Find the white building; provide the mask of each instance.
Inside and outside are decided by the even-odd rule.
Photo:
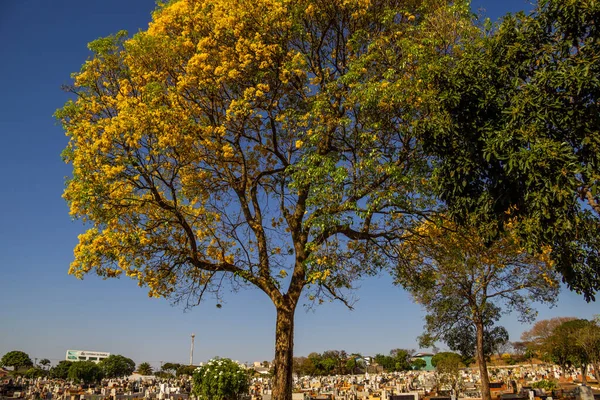
[[[110,353],[106,352],[91,351],[85,350],[67,350],[65,360],[70,361],[89,361],[98,362],[110,356]]]

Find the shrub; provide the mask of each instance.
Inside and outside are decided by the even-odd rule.
[[[558,386],[556,382],[555,381],[547,380],[543,380],[532,383],[531,387],[534,388],[538,388],[543,389],[547,391],[551,391],[557,388]]]
[[[226,358],[222,359],[217,358],[211,360],[205,365],[196,369],[193,375],[193,392],[199,399],[206,400],[236,400],[240,394],[247,393],[249,386],[249,377],[247,372],[240,366],[231,360]]]

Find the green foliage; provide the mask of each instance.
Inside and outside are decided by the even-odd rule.
[[[49,359],[45,358],[39,361],[39,364],[45,367],[46,367],[51,364],[51,361]]]
[[[424,369],[427,365],[426,361],[422,359],[418,358],[413,360],[410,363],[411,369],[416,370],[420,370]]]
[[[138,367],[136,372],[142,375],[152,375],[153,373],[153,369],[151,365],[147,362],[142,362]]]
[[[111,355],[104,359],[98,364],[107,378],[118,378],[131,375],[135,370],[135,362],[128,358],[121,355]]]
[[[33,363],[30,358],[28,354],[22,351],[10,351],[3,356],[0,360],[0,366],[13,367],[15,371],[17,371],[24,368],[33,366]]]
[[[249,377],[247,372],[241,366],[229,359],[225,358],[223,359],[217,358],[209,361],[206,365],[199,367],[193,375],[193,393],[199,398],[203,400],[236,400],[239,394],[246,393],[249,387]]]
[[[73,362],[65,360],[60,360],[59,363],[50,370],[50,376],[54,379],[63,379],[63,380],[68,378],[69,370]]]
[[[174,375],[177,371],[182,365],[178,363],[165,362],[161,367],[161,370],[165,372],[170,373]]]
[[[196,369],[197,368],[191,365],[183,365],[185,366],[181,366],[177,369],[176,376],[182,376],[186,375],[188,376],[192,376]]]
[[[471,323],[458,323],[456,326],[442,334],[441,338],[446,342],[450,349],[459,352],[465,365],[469,365],[475,361],[476,349],[476,327]],[[509,338],[507,330],[503,327],[499,326],[493,326],[495,320],[489,319],[484,323],[484,343],[483,354],[488,362],[492,354],[494,354],[496,348],[508,342]]]
[[[76,362],[73,362],[69,368],[67,377],[77,383],[90,384],[99,382],[104,376],[103,370],[101,369],[99,365],[91,361],[80,361]]]
[[[451,352],[440,352],[432,357],[432,364],[436,369],[436,375],[441,385],[449,385],[457,393],[458,393],[461,380],[460,377],[460,369],[465,366],[462,361],[463,357],[461,355]]]
[[[345,368],[347,374],[360,374],[364,372],[366,368],[366,364],[361,354],[356,353],[352,353],[348,358],[346,362]]]
[[[37,367],[33,367],[25,371],[25,372],[24,376],[31,379],[41,377],[43,377],[48,375],[48,371],[42,369]]]
[[[590,358],[590,354],[582,344],[580,338],[584,331],[589,327],[595,325],[593,322],[583,319],[578,319],[565,322],[558,326],[550,337],[545,342],[544,347],[554,363],[555,363],[565,370],[569,370],[575,368],[579,368],[583,371],[593,360]],[[600,346],[600,339],[597,345]]]
[[[457,368],[465,367],[462,361],[461,355],[451,352],[439,352],[433,356],[431,361],[432,365],[436,368],[445,368],[448,366],[454,366]]]
[[[556,381],[548,380],[541,380],[539,381],[533,382],[531,385],[532,388],[538,388],[543,389],[548,392],[558,388],[558,384]]]
[[[410,357],[411,357],[411,352],[403,349],[392,349],[389,355],[378,354],[374,357],[374,361],[379,365],[383,367],[386,371],[390,372],[397,371],[408,371],[412,369]]]
[[[165,379],[169,379],[174,377],[175,375],[171,373],[167,372],[160,370],[162,371],[155,372],[154,375],[158,378]]]
[[[339,375],[343,374],[356,373],[363,370],[365,366],[364,361],[360,355],[355,353],[348,355],[346,351],[342,350],[327,350],[321,354],[314,352],[305,357],[295,357],[293,364],[294,371],[301,376],[316,376]]]
[[[482,233],[491,239],[513,222],[518,222],[518,235],[528,252],[542,253],[545,245],[551,246],[554,265],[570,288],[592,300],[600,285],[599,185],[600,143],[597,133],[600,129],[600,115],[597,111],[600,88],[600,31],[596,28],[600,13],[600,2],[589,0],[540,0],[533,15],[507,15],[495,30],[482,32],[464,45],[451,61],[439,63],[429,69],[435,73],[427,77],[440,93],[431,103],[432,116],[421,125],[424,148],[439,160],[434,176],[438,194],[448,206],[455,220],[464,223],[475,215]]]

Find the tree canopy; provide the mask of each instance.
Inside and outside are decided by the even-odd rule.
[[[436,369],[436,375],[440,386],[450,386],[454,392],[455,396],[459,394],[461,378],[460,376],[461,368],[465,366],[460,355],[452,352],[441,352],[433,355],[431,362]]]
[[[112,354],[106,358],[102,360],[98,364],[102,371],[105,377],[110,378],[118,378],[131,375],[135,370],[135,363],[132,359],[119,355]]]
[[[407,371],[412,369],[411,357],[413,353],[413,351],[402,349],[392,349],[388,355],[376,354],[373,359],[378,365],[382,366],[385,370],[389,372],[398,371]]]
[[[101,367],[97,364],[91,361],[78,361],[72,363],[69,367],[67,377],[77,383],[82,383],[87,384],[96,383],[102,380],[105,375]]]
[[[565,322],[577,319],[573,317],[556,317],[554,318],[536,321],[530,330],[524,331],[521,336],[521,339],[525,341],[522,347],[523,353],[532,356],[536,353],[540,358],[547,359],[549,357],[546,346],[555,329]]]
[[[427,312],[425,332],[420,339],[422,347],[429,347],[439,340],[445,341],[452,350],[459,351],[467,359],[474,354],[481,373],[483,399],[489,399],[489,381],[486,365],[486,356],[492,354],[497,345],[508,342],[508,335],[505,328],[493,326],[503,312],[517,311],[520,320],[529,321],[535,317],[536,311],[531,307],[534,302],[554,303],[559,290],[559,283],[547,252],[537,257],[528,254],[522,246],[518,237],[507,234],[490,244],[478,234],[477,229],[458,226],[448,220],[424,222],[416,231],[417,235],[406,239],[400,246],[400,262],[395,271],[397,282],[409,291],[416,302],[422,305]]]
[[[596,25],[600,14],[600,3],[592,1],[539,0],[532,15],[521,13],[506,16],[494,30],[488,26],[466,43],[459,56],[442,62],[442,67],[434,70],[431,83],[440,92],[431,102],[429,117],[422,125],[424,147],[438,158],[434,179],[439,194],[455,220],[462,223],[476,215],[482,232],[491,239],[516,219],[519,223],[513,227],[527,250],[533,253],[543,253],[546,247],[551,247],[555,267],[569,287],[592,301],[600,285],[599,207],[600,115],[597,111],[600,91],[600,31]]]
[[[590,364],[594,366],[596,377],[598,377],[598,368],[600,365],[600,327],[596,321],[591,321],[583,319],[571,319],[563,322],[554,329],[551,335],[544,339],[543,346],[551,360],[566,370],[575,369],[580,369],[584,383],[586,382],[587,368]]]
[[[71,141],[62,155],[74,168],[64,193],[72,214],[90,225],[79,238],[70,272],[80,278],[90,271],[107,278],[125,274],[148,288],[150,296],[168,297],[192,307],[212,292],[219,300],[223,288],[256,287],[269,297],[277,309],[274,396],[290,398],[294,313],[303,293],[307,303],[338,299],[351,307],[353,282],[385,265],[399,240],[410,234],[412,226],[440,206],[428,190],[431,165],[423,155],[412,124],[421,115],[417,73],[420,52],[427,47],[435,49],[457,25],[441,29],[440,15],[452,22],[467,10],[464,2],[453,2],[448,12],[445,2],[338,0],[303,0],[298,2],[266,0],[180,0],[166,3],[155,11],[148,29],[128,38],[124,31],[89,44],[93,55],[74,76],[74,84],[68,89],[77,96],[56,113]]]
[[[15,371],[28,367],[32,367],[33,363],[28,354],[22,351],[17,350],[11,351],[5,354],[0,360],[0,366],[13,367]]]
[[[142,362],[138,367],[136,372],[142,375],[152,375],[153,373],[153,369],[151,365],[147,362]]]
[[[55,379],[68,379],[69,371],[70,368],[73,363],[72,361],[62,360],[57,363],[58,364],[51,368],[50,372],[50,376]]]

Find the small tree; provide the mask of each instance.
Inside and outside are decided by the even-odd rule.
[[[433,366],[436,368],[436,376],[441,386],[447,385],[451,387],[455,395],[458,395],[460,388],[460,368],[464,367],[462,360],[460,355],[452,352],[440,352],[433,356],[431,361]]]
[[[469,365],[476,360],[477,338],[477,330],[467,318],[464,322],[457,322],[455,326],[444,333],[440,337],[448,346],[451,350],[459,352],[465,365]],[[483,356],[487,362],[496,348],[507,342],[509,338],[507,330],[501,326],[493,326],[500,315],[499,310],[491,306],[488,311],[484,314],[483,333]],[[424,335],[421,339],[423,346],[430,345],[428,336]]]
[[[493,243],[488,243],[478,235],[475,229],[458,227],[450,223],[425,222],[417,231],[417,236],[405,240],[400,248],[401,262],[396,271],[397,283],[402,284],[427,311],[425,333],[420,340],[423,347],[428,347],[437,340],[444,340],[450,345],[448,334],[462,343],[466,336],[464,328],[469,327],[474,334],[477,361],[481,376],[483,400],[490,400],[489,379],[486,363],[486,348],[492,353],[498,343],[509,341],[505,330],[493,327],[494,321],[498,320],[503,307],[506,312],[517,311],[522,321],[530,320],[536,315],[530,304],[535,301],[554,303],[559,290],[558,282],[548,256],[549,250],[541,257],[532,257],[524,251],[516,238],[508,235]]]
[[[49,373],[47,371],[38,367],[32,367],[27,370],[24,375],[26,377],[31,379],[45,376]]]
[[[593,367],[594,371],[594,375],[597,381],[600,382],[600,327],[598,319],[592,321],[577,332],[576,339],[577,343],[583,350],[586,355],[589,362]]]
[[[548,355],[544,346],[548,341],[548,340],[553,334],[556,328],[565,322],[574,320],[574,317],[556,317],[554,318],[536,321],[532,328],[522,333],[521,338],[523,340],[528,344],[525,350],[529,356],[535,355],[536,352],[539,357],[546,359]],[[527,357],[530,359],[533,357]]]
[[[365,362],[361,354],[357,353],[352,353],[348,358],[346,362],[346,369],[348,373],[353,374],[362,373],[366,366]]]
[[[153,373],[153,369],[151,365],[147,362],[142,362],[138,367],[137,372],[142,375],[152,375]]]
[[[46,368],[51,364],[51,361],[49,359],[45,358],[40,360],[39,364]]]
[[[99,365],[91,361],[80,361],[72,363],[68,371],[68,378],[72,380],[76,383],[80,383],[89,384],[99,382],[104,376],[103,372]]]
[[[60,360],[59,363],[50,370],[50,376],[54,379],[68,379],[69,370],[73,363],[73,362],[65,360]]]
[[[401,349],[394,349],[390,351],[389,355],[377,354],[374,358],[375,363],[376,363],[382,367],[387,371],[407,371],[412,369],[412,365],[410,359],[412,352],[407,350]]]
[[[103,360],[98,364],[107,378],[117,378],[130,375],[134,372],[135,368],[135,363],[132,359],[125,357],[121,355],[111,355]]]
[[[167,374],[173,375],[173,377],[182,365],[178,363],[166,362],[161,367],[161,371]]]
[[[30,358],[28,354],[22,351],[10,351],[4,355],[0,361],[0,366],[4,366],[11,367],[16,371],[28,367],[32,367],[33,363]]]
[[[584,319],[578,319],[565,322],[556,328],[551,336],[545,342],[545,347],[552,360],[562,368],[566,370],[573,369],[580,369],[582,376],[582,382],[586,384],[587,367],[593,360],[587,350],[587,346],[593,342],[587,338],[582,338],[588,333],[593,332],[594,323]],[[600,342],[595,344],[600,347]]]
[[[199,367],[193,375],[193,392],[200,400],[233,400],[237,399],[239,395],[247,392],[249,387],[249,377],[247,373],[241,366],[229,359],[225,358],[223,359],[217,358],[209,361],[206,365]]]
[[[411,369],[416,370],[421,370],[425,368],[426,368],[427,364],[426,361],[420,358],[416,358],[411,361],[410,364]]]
[[[192,365],[181,365],[177,370],[176,375],[177,377],[185,375],[192,376],[196,369],[197,368]]]

